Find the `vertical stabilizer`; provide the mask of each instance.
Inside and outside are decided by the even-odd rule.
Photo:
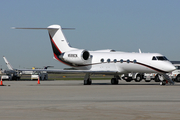
[[[62,31],[62,30],[61,26],[57,25],[52,25],[48,27],[48,30],[52,46],[53,51],[56,56],[62,55],[61,54],[61,53],[69,51],[76,49],[71,47],[70,48],[69,44],[66,39]]]
[[[13,70],[13,68],[7,60],[5,56],[3,56],[3,58],[9,70]]]

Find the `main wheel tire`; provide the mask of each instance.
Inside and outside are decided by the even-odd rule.
[[[84,85],[88,85],[88,81],[86,80],[84,80]]]
[[[114,85],[115,83],[115,79],[113,77],[111,80],[111,84]]]
[[[91,85],[92,83],[92,81],[89,77],[88,81],[88,85]]]
[[[118,82],[118,79],[114,78],[111,79],[111,84],[114,85],[118,84],[119,80]]]
[[[92,84],[92,80],[89,78],[86,80],[84,80],[84,85],[91,85]]]
[[[119,82],[119,80],[117,78],[115,81],[116,86]]]

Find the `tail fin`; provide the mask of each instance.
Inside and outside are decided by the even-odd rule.
[[[54,54],[58,56],[62,53],[68,51],[74,50],[75,48],[70,47],[69,44],[66,39],[62,31],[62,30],[61,26],[57,25],[52,25],[48,27],[49,36],[51,41],[52,47]]]
[[[9,70],[13,70],[13,68],[7,60],[5,56],[3,56],[3,58],[5,62],[6,63]]]
[[[62,31],[62,29],[73,29],[71,28],[61,28],[61,26],[59,25],[52,25],[46,28],[21,28],[11,27],[14,29],[38,29],[36,30],[41,29],[43,29],[48,30],[50,39],[51,41],[53,52],[56,59],[57,57],[57,56],[61,55],[61,53],[73,50],[78,50],[75,48],[73,48],[69,46],[69,44],[66,39]]]

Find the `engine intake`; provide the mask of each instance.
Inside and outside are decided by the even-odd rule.
[[[85,50],[86,51],[84,51],[82,56],[84,60],[88,60],[89,56],[90,56],[89,52]]]

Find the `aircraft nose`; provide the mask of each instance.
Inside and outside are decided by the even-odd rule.
[[[169,64],[166,68],[168,72],[172,72],[172,71],[176,70],[175,66],[171,64]]]

